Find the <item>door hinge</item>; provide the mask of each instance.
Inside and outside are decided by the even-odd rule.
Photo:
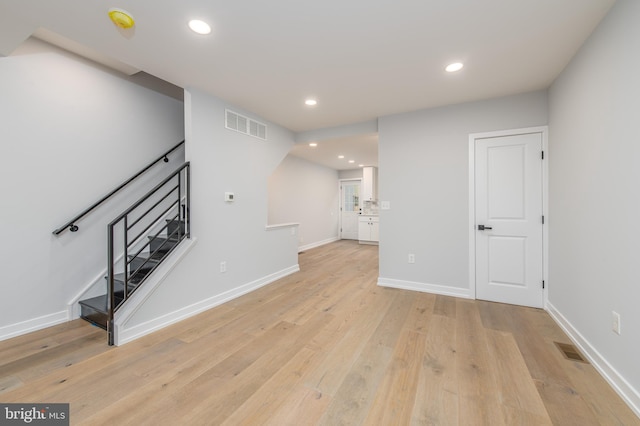
[[[543,279],[542,283],[542,287],[544,290],[545,286],[545,282]]]
[[[546,216],[542,215],[542,224],[545,224],[545,217]]]
[[[541,159],[545,160],[544,159],[544,151],[541,151]]]

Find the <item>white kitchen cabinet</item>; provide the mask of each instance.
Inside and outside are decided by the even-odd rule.
[[[379,217],[375,216],[359,216],[359,242],[362,244],[378,244],[379,240]]]
[[[363,200],[368,201],[373,201],[377,200],[377,167],[363,167]]]
[[[373,241],[377,243],[379,242],[379,222],[377,217],[376,220],[371,223],[370,241]]]

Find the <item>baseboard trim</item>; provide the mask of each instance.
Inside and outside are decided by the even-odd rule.
[[[379,277],[377,282],[378,286],[430,293],[455,297],[469,299],[473,299],[471,292],[469,289],[425,283],[393,279]]]
[[[299,264],[284,269],[233,289],[161,316],[152,320],[127,328],[126,323],[122,324],[116,325],[116,340],[115,344],[119,346],[178,322],[234,299],[296,272],[300,271]]]
[[[32,332],[60,324],[61,324],[70,320],[68,310],[65,310],[57,312],[6,326],[0,327],[0,341],[6,340],[15,337]]]
[[[584,355],[586,356],[594,367],[613,388],[638,417],[640,417],[640,393],[627,382],[617,371],[584,337],[548,300],[545,307],[548,313],[563,330]]]
[[[337,237],[334,237],[320,241],[301,246],[298,247],[298,253],[325,245],[339,240],[341,238]]]

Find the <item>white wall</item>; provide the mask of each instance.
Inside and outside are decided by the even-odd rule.
[[[102,67],[38,41],[29,40],[9,57],[0,58],[0,116],[2,120],[0,152],[0,192],[4,198],[0,208],[4,240],[0,255],[2,266],[2,296],[0,300],[0,339],[67,319],[67,304],[80,289],[93,280],[106,266],[106,224],[130,204],[133,197],[118,197],[79,223],[80,231],[75,233],[66,232],[58,237],[51,235],[53,231],[184,138],[183,103],[134,84]],[[173,169],[177,164],[161,164],[159,173]],[[172,156],[182,161],[183,152]]]
[[[363,177],[363,171],[362,167],[357,169],[347,170],[341,170],[338,175],[339,179],[362,179]]]
[[[192,237],[198,241],[191,251],[149,298],[147,302],[124,324],[123,330],[129,328],[144,333],[221,303],[297,270],[297,236],[291,234],[291,228],[266,229],[268,210],[267,180],[294,144],[293,134],[289,131],[197,90],[185,90],[186,158],[191,162],[193,182],[191,196]],[[268,140],[263,140],[225,129],[225,107],[268,124]],[[226,191],[235,192],[235,201],[229,204],[223,200]],[[227,272],[220,272],[221,261],[226,262]]]
[[[547,92],[541,91],[527,94],[425,110],[379,118],[379,201],[390,201],[391,210],[380,210],[380,284],[465,296],[469,296],[468,221],[468,138],[470,133],[545,125],[547,124]],[[408,253],[415,253],[415,264],[407,264]]]
[[[269,224],[288,223],[292,222],[299,223],[298,243],[300,249],[305,249],[338,239],[338,203],[339,199],[338,180],[338,171],[318,165],[297,157],[288,155],[280,164],[268,180],[269,201],[268,220]]]
[[[628,397],[635,398],[636,412],[640,413],[640,366],[640,281],[638,271],[640,255],[640,165],[640,145],[638,135],[638,117],[640,110],[640,2],[633,0],[619,0],[549,90],[550,114],[550,213],[549,232],[550,236],[549,299],[551,305],[565,319],[575,336],[580,335],[591,354],[602,357],[611,367],[609,374],[622,376],[635,391],[628,389]],[[621,314],[622,335],[612,333],[612,310]]]

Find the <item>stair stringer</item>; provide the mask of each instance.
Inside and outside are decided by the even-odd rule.
[[[126,325],[130,318],[146,303],[149,298],[162,284],[171,272],[187,255],[197,243],[197,238],[186,238],[178,244],[136,290],[114,314],[114,344],[118,346],[134,339],[136,337],[123,339],[121,335],[127,331]]]

